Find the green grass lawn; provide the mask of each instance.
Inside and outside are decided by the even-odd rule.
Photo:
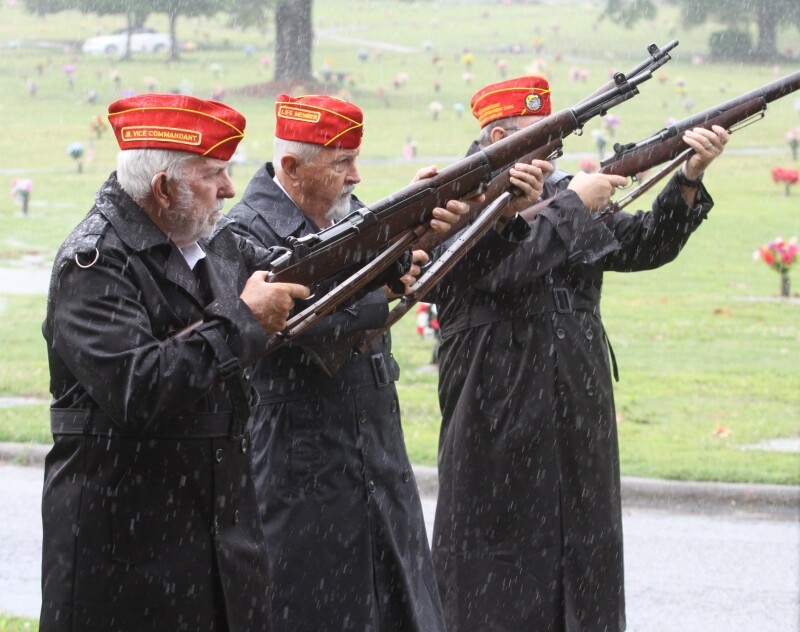
[[[616,390],[623,474],[693,480],[800,483],[800,461],[796,455],[742,449],[761,440],[800,435],[799,379],[800,305],[778,300],[778,275],[750,258],[755,248],[777,236],[800,235],[800,190],[787,197],[768,177],[772,166],[792,163],[783,136],[800,122],[792,96],[771,105],[764,121],[735,135],[730,149],[780,148],[772,153],[728,153],[709,173],[706,181],[718,205],[677,261],[662,270],[632,275],[608,274],[602,314],[621,370]],[[603,20],[591,5],[487,5],[367,0],[316,0],[314,11],[316,37],[314,65],[348,73],[348,80],[331,90],[358,103],[365,111],[365,143],[362,149],[360,197],[368,203],[404,186],[423,163],[444,166],[463,153],[477,130],[467,106],[476,89],[501,78],[496,61],[506,60],[508,77],[543,69],[554,87],[554,108],[568,107],[606,81],[610,70],[627,70],[643,58],[647,44],[681,39],[674,61],[641,89],[642,95],[614,110],[622,122],[609,143],[639,139],[662,126],[668,117],[680,118],[798,69],[702,63],[712,25],[690,30],[677,27],[672,7],[664,7],[658,20],[630,31]],[[272,35],[228,29],[224,18],[180,21],[178,38],[201,45],[178,63],[169,64],[159,57],[140,57],[128,63],[75,53],[83,38],[123,26],[121,19],[67,13],[40,18],[22,12],[21,3],[0,5],[0,43],[0,106],[0,184],[8,191],[14,177],[34,180],[30,215],[23,218],[13,197],[0,195],[0,265],[17,263],[23,256],[50,259],[67,233],[89,209],[95,190],[113,167],[116,146],[108,130],[97,139],[89,123],[125,91],[186,89],[203,98],[224,86],[227,102],[248,114],[248,133],[243,145],[250,164],[238,166],[233,177],[240,192],[259,162],[270,158],[274,115],[271,101],[236,96],[236,89],[270,80],[273,68],[261,59],[272,54]],[[0,340],[4,341],[0,373],[0,397],[40,398],[39,403],[0,408],[0,441],[49,442],[47,353],[40,332],[45,297],[7,296],[0,287]],[[413,463],[435,464],[439,422],[435,373],[428,364],[432,345],[416,335],[413,318],[406,318],[394,330],[395,352],[403,372],[399,386],[407,447]],[[582,135],[568,138],[561,167],[575,171],[579,155],[596,157],[591,131],[601,126],[594,121]],[[0,615],[0,632],[37,631],[37,621]],[[81,174],[65,149],[75,141],[91,147],[92,161],[84,157]],[[420,159],[406,164],[400,159],[406,138],[414,139]],[[798,41],[797,29],[781,31],[779,49]],[[586,83],[568,79],[575,67],[591,72]],[[408,53],[379,48],[372,42],[388,42],[414,50]],[[432,101],[442,102],[443,111],[435,122],[428,109]],[[70,90],[63,66],[75,65],[74,84]],[[392,79],[405,71],[409,82],[396,90]],[[164,16],[152,16],[147,25],[166,29]],[[475,58],[468,69],[462,60],[465,47]],[[512,55],[505,48],[519,43],[526,52]],[[33,40],[57,43],[52,49],[32,45]],[[90,88],[99,94],[95,105],[86,98]],[[243,53],[246,44],[256,46],[252,58]],[[357,58],[360,47],[369,53],[366,63]],[[457,103],[468,110],[459,116]]]
[[[39,629],[38,620],[20,617],[6,616],[0,613],[0,632],[37,632]]]
[[[800,190],[787,197],[769,178],[772,166],[792,164],[784,133],[800,124],[792,95],[771,105],[764,120],[735,134],[728,151],[705,178],[717,206],[676,262],[656,272],[607,275],[603,316],[622,377],[616,388],[623,474],[677,479],[800,483],[799,456],[742,449],[765,439],[795,437],[800,433],[797,357],[800,350],[800,304],[778,300],[778,275],[750,256],[758,246],[777,236],[800,235]],[[406,185],[420,165],[435,163],[442,167],[463,154],[478,128],[467,107],[475,90],[501,78],[496,61],[506,59],[508,77],[543,69],[552,83],[556,110],[573,104],[607,80],[610,71],[629,69],[644,58],[647,44],[680,38],[674,61],[641,88],[642,95],[614,110],[622,122],[609,142],[637,140],[663,126],[668,117],[680,118],[768,82],[797,68],[710,64],[701,60],[712,25],[689,31],[676,27],[670,7],[653,23],[631,32],[598,18],[599,11],[583,5],[461,5],[354,0],[347,3],[317,0],[314,15],[316,38],[313,68],[346,72],[350,78],[330,90],[358,103],[366,113],[358,196],[370,203]],[[272,66],[261,62],[272,50],[272,36],[228,29],[224,20],[181,20],[177,36],[204,45],[171,65],[158,56],[142,56],[128,63],[75,53],[82,38],[122,26],[113,16],[87,19],[72,12],[38,19],[4,3],[0,10],[0,42],[25,37],[18,47],[0,47],[0,116],[6,124],[0,139],[0,183],[9,191],[12,178],[25,177],[34,180],[30,216],[22,217],[12,197],[0,195],[0,266],[27,257],[51,258],[67,233],[90,208],[94,193],[113,167],[117,147],[108,129],[97,139],[88,124],[127,88],[136,92],[185,88],[204,98],[222,85],[228,102],[248,115],[247,136],[243,145],[249,163],[235,167],[234,180],[240,193],[260,161],[269,159],[274,118],[272,100],[239,96],[236,89],[271,80]],[[0,396],[41,398],[41,403],[0,408],[0,441],[48,442],[46,349],[40,332],[45,297],[5,296],[0,287],[0,333],[4,348],[0,370]],[[439,421],[435,372],[429,369],[430,343],[417,338],[412,317],[395,327],[395,354],[403,370],[400,388],[406,442],[414,463],[435,464]],[[601,126],[593,121],[580,136],[568,137],[560,167],[576,171],[581,156],[597,157],[591,131]],[[76,141],[92,148],[92,161],[85,157],[81,174],[65,148]],[[416,142],[419,160],[404,162],[401,150],[408,136]],[[574,68],[587,68],[591,74],[586,83],[569,79]],[[797,29],[782,31],[780,48],[797,39]],[[396,89],[392,82],[401,71],[410,74],[408,83]],[[433,100],[444,104],[436,121],[428,107]],[[382,41],[409,48],[410,53],[378,47]],[[74,65],[74,85],[70,89],[63,66]],[[32,46],[32,39],[59,43],[54,49]],[[164,16],[153,16],[147,25],[165,29]],[[505,48],[519,43],[526,52],[514,55]],[[462,61],[465,47],[474,57],[470,68]],[[90,88],[100,96],[94,105],[85,96]],[[257,48],[252,58],[243,53],[246,43]],[[363,47],[369,58],[361,62],[356,52]],[[35,97],[28,93],[31,81],[38,85]],[[467,106],[460,116],[455,104]]]

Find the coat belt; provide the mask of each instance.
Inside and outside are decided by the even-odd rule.
[[[114,420],[102,411],[95,409],[50,409],[51,431],[54,435],[109,436],[117,435],[123,437],[166,439],[192,438],[197,439],[231,436],[232,425],[236,419],[233,411],[215,412],[203,412],[164,418],[157,423],[145,428],[127,428]]]
[[[592,289],[577,294],[569,287],[552,287],[547,291],[531,297],[522,297],[516,302],[503,301],[470,306],[450,322],[442,324],[442,336],[447,337],[464,330],[492,323],[550,313],[570,314],[579,311],[597,312],[599,308],[599,291]]]

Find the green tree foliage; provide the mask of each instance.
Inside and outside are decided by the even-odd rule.
[[[242,0],[232,3],[221,0],[24,0],[28,11],[41,15],[68,10],[75,10],[102,15],[113,14],[125,15],[127,21],[129,36],[134,27],[143,25],[148,13],[166,13],[169,18],[172,42],[171,59],[178,60],[180,52],[176,35],[176,25],[179,17],[212,16],[222,12],[228,15],[232,24],[239,25],[243,28],[254,27],[264,32],[269,22],[269,16],[274,13],[275,33],[275,80],[282,82],[306,81],[312,78],[311,68],[313,39],[312,16],[313,0]]]
[[[243,30],[250,28],[254,28],[260,33],[265,34],[273,16],[275,11],[275,0],[240,0],[228,7],[226,11],[229,17],[229,23],[232,28]]]
[[[688,28],[713,20],[725,26],[727,31],[715,33],[710,43],[713,53],[728,56],[738,53],[739,58],[763,61],[778,59],[777,40],[778,28],[792,26],[800,28],[800,2],[796,0],[702,0],[665,0],[681,7],[682,24]],[[640,20],[654,18],[659,4],[653,0],[607,0],[604,17],[615,19],[630,27]],[[754,15],[757,31],[756,45],[748,50],[748,34]]]
[[[125,16],[128,30],[128,44],[125,58],[131,58],[130,36],[134,28],[142,26],[150,13],[165,13],[169,17],[172,46],[170,53],[171,59],[175,60],[179,58],[179,46],[176,34],[176,24],[180,16],[190,17],[215,15],[219,12],[228,9],[228,5],[222,0],[25,0],[26,9],[33,14],[42,15],[69,10],[77,10],[88,14]]]
[[[73,3],[68,0],[24,0],[26,10],[31,13],[41,16],[66,10],[73,8]]]

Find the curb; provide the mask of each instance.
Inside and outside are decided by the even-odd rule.
[[[51,447],[50,445],[26,443],[18,443],[0,442],[0,465],[31,466],[43,466],[47,455]]]
[[[621,490],[623,509],[646,508],[669,510],[674,512],[711,514],[736,512],[766,514],[779,518],[800,519],[800,486],[790,485],[778,485],[675,481],[629,477],[621,477]],[[13,443],[0,443],[0,465],[9,465],[42,467],[50,445]],[[420,494],[423,498],[435,499],[438,492],[438,476],[436,468],[428,466],[413,466],[414,474]]]
[[[669,510],[673,512],[706,514],[723,513],[749,513],[766,514],[773,517],[800,520],[800,486],[790,485],[777,485],[676,481],[630,477],[621,477],[621,491],[623,510],[644,508]],[[414,466],[414,473],[421,496],[435,498],[438,492],[438,477],[436,468],[424,466]]]

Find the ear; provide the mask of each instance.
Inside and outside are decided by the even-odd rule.
[[[508,135],[507,131],[501,127],[498,126],[493,128],[490,133],[491,144],[493,144],[504,138]]]
[[[167,181],[167,175],[165,171],[160,171],[151,179],[151,192],[158,207],[166,209],[171,205],[171,197]]]
[[[289,179],[293,181],[298,178],[298,169],[300,166],[300,162],[297,157],[292,154],[284,154],[281,158],[280,162],[283,173]]]

